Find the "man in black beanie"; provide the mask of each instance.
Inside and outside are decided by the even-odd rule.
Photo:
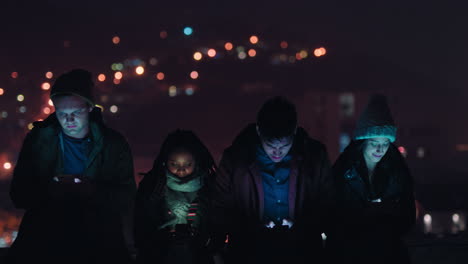
[[[43,121],[34,123],[34,127],[26,136],[15,168],[11,184],[10,195],[15,207],[26,210],[17,237],[6,258],[9,263],[95,263],[100,262],[125,263],[130,260],[128,247],[131,243],[131,222],[136,186],[133,173],[133,162],[129,146],[122,135],[104,125],[99,108],[95,107],[92,92],[94,86],[91,75],[88,71],[77,69],[61,75],[52,86],[50,95],[56,111]]]
[[[306,131],[297,125],[297,116],[295,106],[283,97],[274,97],[267,101],[258,112],[256,124],[250,124],[239,134],[230,147],[224,151],[215,180],[212,186],[212,219],[211,223],[215,260],[219,260],[224,238],[228,235],[227,249],[224,260],[230,263],[320,263],[324,260],[321,233],[327,232],[328,224],[332,222],[335,206],[335,188],[331,174],[329,161],[325,146],[321,143],[309,137]]]

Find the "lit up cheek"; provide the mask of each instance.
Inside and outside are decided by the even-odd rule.
[[[384,148],[383,153],[386,154],[387,150],[388,152],[389,147],[388,146]]]
[[[174,166],[168,166],[168,170],[172,173],[176,173],[177,172],[177,168]]]
[[[187,173],[189,173],[189,174],[193,172],[194,171],[194,167],[192,166],[188,167],[187,168]]]

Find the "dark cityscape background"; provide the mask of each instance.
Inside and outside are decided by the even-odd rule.
[[[0,247],[8,247],[15,236],[22,212],[14,209],[8,195],[9,183],[24,136],[32,127],[32,122],[42,119],[54,111],[48,97],[50,86],[59,75],[74,68],[85,68],[94,73],[96,86],[95,100],[103,110],[106,123],[126,136],[131,146],[134,157],[136,180],[140,179],[138,173],[148,171],[167,133],[178,128],[190,129],[196,132],[209,148],[217,160],[238,132],[249,123],[255,121],[256,112],[265,100],[275,95],[284,95],[296,104],[301,125],[314,137],[326,144],[332,163],[349,141],[357,119],[371,94],[378,92],[388,96],[390,107],[398,128],[397,144],[407,159],[415,180],[415,192],[418,203],[418,224],[407,238],[415,263],[466,263],[468,244],[465,228],[468,205],[468,118],[466,104],[468,97],[468,31],[467,4],[460,1],[243,1],[94,1],[20,1],[4,1],[0,5]]]

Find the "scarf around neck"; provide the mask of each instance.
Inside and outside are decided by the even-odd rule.
[[[197,191],[201,188],[203,184],[202,179],[203,179],[202,175],[200,175],[186,182],[182,179],[174,175],[168,171],[166,171],[167,183],[167,187],[175,191],[186,192],[193,192]]]

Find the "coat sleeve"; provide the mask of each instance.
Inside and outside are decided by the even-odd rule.
[[[233,167],[230,153],[227,149],[223,154],[218,169],[216,176],[210,181],[208,186],[209,192],[209,197],[204,197],[202,200],[206,203],[209,199],[210,203],[210,212],[208,217],[209,225],[209,231],[211,239],[210,246],[212,250],[217,251],[221,250],[225,246],[226,235],[229,234],[232,227],[232,223],[234,215],[234,207],[232,187],[232,179]]]
[[[416,216],[415,201],[413,191],[413,182],[408,168],[405,164],[400,170],[399,176],[401,187],[401,193],[397,200],[385,202],[378,209],[378,211],[381,216],[379,220],[393,227],[393,231],[399,233],[397,234],[403,235],[409,231],[414,225],[416,220]]]
[[[402,213],[398,218],[399,226],[398,230],[402,235],[408,232],[414,225],[416,221],[416,214],[415,201],[413,189],[413,182],[408,169],[404,180],[404,185],[401,198],[399,204],[399,210],[397,211]]]
[[[319,173],[320,171],[319,194],[319,209],[322,215],[321,220],[323,228],[321,232],[328,233],[336,226],[334,223],[338,218],[337,199],[337,186],[334,178],[332,173],[330,161],[325,146],[322,145],[321,148],[320,163],[319,164],[320,168]]]
[[[122,137],[119,145],[115,143],[115,147],[110,149],[110,155],[115,157],[109,165],[113,168],[108,172],[112,174],[112,182],[103,183],[98,188],[98,195],[102,196],[99,200],[103,203],[102,206],[109,208],[119,216],[123,227],[123,234],[128,247],[132,250],[134,249],[133,229],[134,211],[136,192],[136,184],[134,174],[133,160],[130,148],[127,142]]]
[[[138,250],[139,254],[143,254],[147,250],[152,250],[153,243],[155,235],[157,231],[156,227],[158,222],[156,218],[157,212],[157,208],[159,203],[153,201],[151,195],[155,184],[152,178],[155,175],[147,174],[142,180],[139,184],[138,191],[136,196],[134,220],[134,228],[135,246]]]
[[[47,186],[43,186],[44,184],[40,180],[34,170],[33,163],[34,158],[33,155],[33,135],[31,131],[26,136],[21,149],[17,163],[15,167],[10,187],[10,196],[12,201],[16,208],[25,209],[29,209],[42,204],[47,195]]]
[[[398,182],[401,190],[398,196],[390,199],[384,200],[380,203],[373,203],[369,202],[361,214],[353,213],[355,224],[371,226],[379,222],[379,226],[385,226],[385,228],[396,234],[403,235],[409,231],[413,226],[416,220],[415,205],[415,201],[413,191],[413,181],[409,170],[403,157],[399,157],[400,159],[399,165],[397,169]]]

